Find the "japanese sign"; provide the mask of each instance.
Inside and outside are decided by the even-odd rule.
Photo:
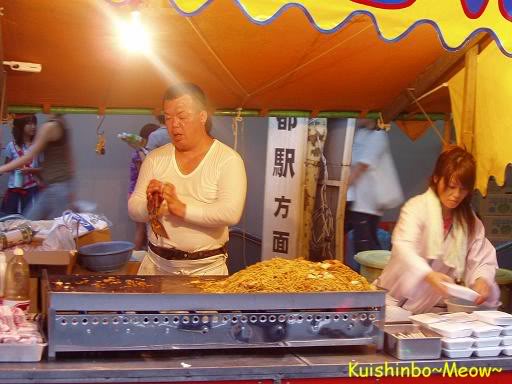
[[[279,118],[271,117],[269,121],[265,175],[265,184],[263,232],[262,261],[275,257],[292,258],[299,256],[297,247],[301,226],[304,202],[303,189],[308,123],[308,119],[295,117]]]

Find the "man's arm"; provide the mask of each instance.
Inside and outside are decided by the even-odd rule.
[[[216,202],[205,207],[187,204],[185,214],[185,221],[195,224],[207,227],[213,227],[225,225],[229,226],[238,223],[242,214],[245,203],[247,187],[247,179],[243,161],[238,155],[232,157],[222,165],[221,173],[219,183],[218,197]]]
[[[147,157],[142,163],[135,188],[128,201],[128,212],[131,219],[137,222],[149,222],[149,216],[147,208],[147,188],[149,183],[152,178],[153,171],[152,169],[153,165],[151,157]]]

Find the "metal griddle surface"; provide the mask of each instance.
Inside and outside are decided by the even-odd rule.
[[[215,281],[223,278],[222,276],[216,277],[154,276],[122,275],[66,275],[62,276],[51,276],[49,279],[49,290],[53,292],[69,292],[92,293],[116,293],[123,294],[146,293],[171,294],[197,294],[203,292],[191,281]]]
[[[50,276],[48,282],[48,291],[50,298],[50,306],[55,309],[68,310],[158,310],[165,308],[173,308],[181,310],[263,310],[282,309],[355,308],[384,307],[385,291],[343,292],[279,293],[250,293],[228,294],[206,293],[196,286],[193,281],[219,280],[226,277],[207,276],[209,277],[109,275],[66,275],[64,276]]]

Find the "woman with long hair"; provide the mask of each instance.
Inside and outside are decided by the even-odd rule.
[[[7,214],[23,213],[32,205],[39,190],[39,184],[36,176],[40,171],[38,158],[37,156],[30,159],[22,165],[9,173],[8,188],[4,197],[2,207],[2,211]],[[30,115],[13,119],[12,132],[13,140],[7,144],[5,149],[6,157],[5,164],[24,156],[31,146],[36,134],[37,119],[35,115]]]
[[[392,237],[392,256],[381,276],[375,282],[377,286],[388,290],[387,305],[399,307],[413,314],[435,311],[435,307],[449,294],[445,283],[461,282],[479,294],[474,304],[486,304],[492,307],[498,303],[499,290],[495,281],[495,273],[498,266],[495,249],[485,237],[484,227],[473,211],[470,204],[476,176],[476,165],[473,156],[461,147],[449,146],[440,154],[431,178],[429,189],[424,193],[410,199],[403,207]]]
[[[34,203],[24,215],[31,220],[38,220],[53,219],[61,216],[63,211],[70,207],[73,191],[72,181],[74,173],[70,140],[70,133],[62,116],[55,116],[40,126],[35,137],[32,145],[24,155],[0,167],[0,173],[10,172],[38,156],[42,154],[44,158],[41,170],[41,177],[46,187],[37,197]]]

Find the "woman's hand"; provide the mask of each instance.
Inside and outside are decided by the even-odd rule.
[[[479,294],[479,297],[475,300],[475,304],[479,305],[485,302],[488,298],[490,294],[491,290],[490,286],[485,279],[481,278],[478,278],[475,282],[471,287],[471,288]]]
[[[445,274],[438,272],[433,272],[435,271],[431,272],[425,277],[425,281],[429,283],[436,291],[444,297],[445,297],[449,296],[448,291],[446,287],[443,283],[443,282],[454,283],[453,279]]]

